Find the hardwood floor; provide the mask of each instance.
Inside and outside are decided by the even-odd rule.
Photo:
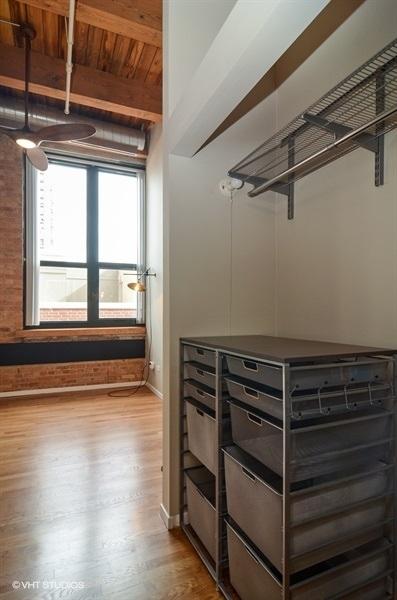
[[[95,600],[99,599],[132,600],[160,599],[209,600],[220,598],[209,575],[185,538],[178,530],[168,533],[159,517],[161,490],[161,401],[144,388],[132,397],[118,398],[89,393],[28,399],[0,400],[0,600]]]

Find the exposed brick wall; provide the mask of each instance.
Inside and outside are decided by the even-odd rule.
[[[40,321],[83,321],[87,319],[87,309],[77,309],[79,308],[72,309],[50,308],[40,308]]]
[[[22,334],[23,326],[23,243],[24,236],[23,215],[23,170],[22,153],[15,144],[5,136],[0,133],[0,314],[0,343],[14,342],[23,340],[32,345],[32,352],[34,352],[34,332],[30,338],[26,333]],[[139,380],[143,365],[143,358],[122,360],[43,365],[32,365],[9,367],[0,367],[0,391],[9,391],[78,385],[112,383]],[[80,332],[79,336],[71,336],[70,339],[91,339],[88,332]],[[53,340],[56,336],[49,332],[48,339]],[[110,331],[108,335],[102,337],[115,337]]]
[[[101,384],[116,383],[141,380],[142,361],[133,359],[122,360],[89,362],[49,364],[41,365],[26,365],[15,367],[0,367],[0,392],[34,389]]]
[[[86,309],[76,308],[41,308],[40,313],[40,317],[42,321],[84,321],[87,317],[87,313]],[[118,319],[119,318],[130,318],[128,319],[136,318],[136,312],[132,309],[126,309],[108,308],[106,309],[100,309],[100,318]]]
[[[23,190],[23,177],[22,164],[20,152],[15,144],[4,135],[0,134],[0,283],[0,341],[12,341],[17,331],[22,328],[23,308]]]

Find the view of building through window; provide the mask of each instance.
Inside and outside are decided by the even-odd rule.
[[[88,317],[89,273],[89,253],[98,255],[95,264],[97,275],[93,282],[97,287],[93,294],[97,300],[97,314],[99,319],[136,319],[137,301],[136,293],[128,288],[127,284],[136,280],[136,265],[138,261],[138,244],[139,230],[137,177],[115,172],[97,171],[97,195],[93,200],[88,193],[88,170],[84,167],[50,163],[48,170],[38,175],[37,188],[39,208],[40,278],[40,322],[65,321],[86,321]],[[91,222],[91,235],[87,227],[88,219],[95,221],[95,233]],[[90,202],[95,203],[92,216]],[[90,236],[95,240],[95,244],[89,241]],[[121,264],[127,268],[118,268]]]

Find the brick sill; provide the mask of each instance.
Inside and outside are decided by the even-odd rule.
[[[101,327],[93,328],[89,327],[85,328],[64,328],[42,329],[27,329],[21,330],[16,333],[16,337],[24,339],[37,339],[83,337],[112,337],[116,336],[131,337],[135,337],[140,338],[145,336],[146,330],[144,326],[132,326],[128,327]]]

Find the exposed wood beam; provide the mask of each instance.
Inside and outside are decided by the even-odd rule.
[[[76,20],[81,22],[155,46],[162,47],[162,9],[160,0],[79,0],[76,9]],[[18,2],[63,16],[67,16],[69,4],[68,0],[17,0]]]
[[[79,65],[75,65],[73,71],[71,98],[71,102],[98,109],[157,122],[161,120],[161,88],[151,84],[147,84],[130,79],[123,79],[108,73]],[[65,65],[63,60],[32,52],[31,83],[30,89],[33,93],[64,100],[65,96]],[[14,89],[22,90],[24,86],[24,49],[0,44],[0,84]]]

